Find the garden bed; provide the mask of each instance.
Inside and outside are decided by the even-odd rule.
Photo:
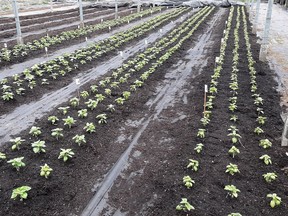
[[[283,124],[280,118],[279,96],[276,90],[277,84],[274,80],[273,73],[265,63],[258,62],[259,46],[256,42],[257,38],[249,31],[249,35],[253,57],[256,61],[255,68],[257,72],[257,91],[264,100],[262,108],[268,121],[262,127],[265,133],[256,136],[253,130],[258,125],[256,121],[257,115],[256,109],[250,88],[250,79],[247,55],[242,8],[234,7],[234,15],[231,21],[231,29],[227,34],[227,43],[221,75],[218,79],[218,90],[214,101],[210,123],[205,127],[206,133],[204,138],[197,137],[198,129],[203,127],[200,120],[203,116],[203,103],[204,85],[210,83],[215,68],[215,58],[219,56],[225,24],[231,9],[213,9],[208,7],[192,15],[190,19],[182,20],[183,26],[177,26],[182,31],[170,32],[165,43],[156,43],[154,48],[140,57],[133,55],[126,63],[125,69],[114,70],[100,78],[107,82],[104,86],[97,80],[84,85],[74,96],[81,98],[84,90],[89,91],[88,99],[102,98],[94,94],[90,85],[99,85],[98,93],[106,96],[93,112],[88,109],[88,118],[80,119],[78,111],[88,107],[82,98],[73,109],[71,101],[60,105],[62,107],[70,106],[68,115],[77,121],[69,130],[62,120],[68,117],[56,109],[35,122],[35,126],[40,127],[42,132],[38,137],[29,135],[30,128],[17,135],[25,140],[19,151],[10,151],[11,143],[7,143],[2,148],[9,159],[21,156],[25,157],[26,166],[16,171],[4,161],[0,161],[1,181],[1,197],[0,211],[6,215],[39,215],[39,209],[42,215],[80,215],[93,196],[97,196],[105,185],[110,188],[99,195],[99,203],[90,202],[95,209],[96,215],[200,215],[227,215],[236,211],[244,215],[286,215],[288,190],[287,177],[282,169],[288,166],[288,158],[285,154],[285,150],[280,147]],[[231,95],[230,82],[235,42],[234,30],[239,22],[239,38],[238,88],[238,108],[235,112],[239,120],[235,123],[242,137],[237,145],[241,153],[233,158],[227,153],[231,146],[231,139],[227,136],[232,112],[228,108]],[[28,185],[33,188],[28,193],[28,199],[21,202],[10,200],[12,189],[23,185]],[[112,94],[107,94],[108,83],[107,76],[114,82],[115,71],[129,71],[128,77],[117,76],[119,88],[111,88]],[[47,154],[34,154],[30,144],[39,140],[45,140]],[[183,212],[175,210],[182,198],[186,198],[196,208],[190,212]],[[60,148],[72,148],[76,154],[66,162],[58,159]],[[274,208],[269,207],[270,199],[265,196],[270,193],[275,193],[283,199],[281,205]],[[238,198],[230,198],[224,188],[228,184],[236,185],[241,191]],[[39,169],[45,162],[54,169],[48,179],[39,176]],[[232,176],[224,171],[229,162],[238,164],[240,172]],[[261,175],[267,172],[276,172],[278,177],[273,183],[266,183]],[[190,158],[200,162],[199,171],[194,172],[186,168]],[[51,136],[51,129],[63,128],[65,137],[58,140]],[[183,176],[191,175],[196,184],[188,190],[183,183]],[[263,150],[259,145],[259,139],[269,139],[273,144],[272,148]],[[85,134],[86,143],[78,146],[72,138],[77,134]],[[95,133],[82,132],[86,122],[95,123]],[[265,153],[269,155],[274,163],[267,166],[258,158]],[[200,141],[205,145],[199,155],[193,150]],[[54,125],[47,121],[48,116],[57,116],[60,120]],[[115,100],[121,101],[114,106],[115,110],[107,110],[110,104],[115,104]],[[171,57],[158,65],[168,53],[174,53]],[[102,118],[108,124],[99,123],[102,114],[106,114],[108,118]],[[189,34],[190,35],[178,48],[178,43]],[[139,80],[144,80],[144,86],[136,86]],[[127,160],[121,161],[130,148]],[[122,167],[115,170],[116,165],[123,162]],[[146,71],[153,72],[145,79]],[[135,58],[136,72],[132,70]],[[132,95],[123,94],[130,90]],[[85,210],[83,215],[90,215]],[[124,101],[125,95],[130,99]]]

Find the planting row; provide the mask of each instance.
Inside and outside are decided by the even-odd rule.
[[[233,199],[237,199],[241,195],[241,191],[245,188],[238,187],[237,183],[245,181],[243,176],[250,174],[241,171],[241,169],[248,170],[249,164],[242,163],[241,158],[242,150],[247,155],[247,146],[240,141],[244,136],[239,129],[241,125],[242,118],[246,118],[239,109],[238,102],[240,94],[243,97],[246,93],[242,93],[246,90],[239,88],[239,73],[241,73],[241,77],[247,75],[247,69],[249,69],[251,90],[254,105],[256,105],[255,112],[257,115],[254,121],[258,124],[250,133],[254,133],[255,141],[261,148],[257,149],[257,152],[251,152],[255,155],[260,154],[257,159],[263,161],[264,166],[268,166],[272,164],[272,158],[266,153],[267,149],[272,147],[272,142],[265,136],[265,132],[262,128],[267,119],[264,114],[263,103],[264,100],[257,91],[257,73],[254,66],[256,62],[253,57],[249,36],[247,19],[244,7],[237,7],[237,13],[235,19],[236,23],[233,30],[234,47],[231,51],[232,60],[228,63],[226,59],[230,55],[230,51],[226,54],[227,43],[230,36],[232,36],[231,29],[231,25],[235,8],[232,7],[230,13],[224,32],[224,36],[221,41],[220,54],[218,58],[216,56],[214,73],[211,77],[209,92],[201,121],[203,127],[198,129],[197,136],[201,143],[198,143],[194,149],[197,156],[193,156],[203,160],[196,160],[195,158],[189,159],[187,169],[197,172],[201,170],[207,172],[207,168],[201,168],[201,161],[205,162],[205,148],[212,148],[211,143],[205,143],[205,139],[209,137],[209,127],[215,104],[215,100],[218,96],[219,92],[218,84],[224,81],[219,81],[223,67],[227,70],[227,63],[231,65],[228,70],[231,72],[228,90],[222,93],[222,97],[228,97],[229,102],[225,112],[230,115],[228,122],[221,122],[222,124],[229,125],[226,136],[231,140],[224,139],[225,145],[220,153],[223,162],[227,164],[225,168],[221,168],[222,164],[219,164],[219,170],[223,169],[222,173],[227,173],[227,179],[229,183],[224,185],[223,190],[227,191],[227,196]],[[264,199],[268,198],[271,208],[281,205],[281,197],[275,193],[275,188],[268,185],[269,193],[264,197],[259,197],[259,199]],[[175,208],[181,211],[190,211],[198,208],[190,204],[195,202],[183,197],[181,201]],[[269,171],[265,173],[257,172],[252,175],[260,175],[264,181],[270,184],[277,179],[277,173]],[[195,180],[192,174],[183,176],[183,184],[189,189],[197,185],[201,179]],[[245,45],[240,43],[240,34],[244,35],[246,45],[247,55],[240,54],[240,47]],[[238,212],[236,208],[235,211],[228,214],[230,216],[241,216],[244,212]],[[244,58],[248,58],[248,64],[243,65]],[[213,152],[212,158],[217,157],[218,152]],[[249,102],[245,101],[245,107],[249,106]],[[231,143],[227,151],[226,143]],[[250,141],[249,145],[254,144],[254,139]],[[213,159],[211,167],[217,162]],[[244,33],[239,30],[241,25]],[[246,194],[245,199],[250,199]],[[219,135],[218,145],[221,139]],[[275,169],[271,167],[266,170]],[[244,107],[241,102],[241,109]],[[259,161],[252,161],[253,164]],[[217,175],[214,179],[219,179]],[[219,114],[215,115],[220,118]],[[186,171],[189,173],[192,171]]]
[[[60,44],[74,41],[82,37],[84,38],[93,36],[97,32],[107,29],[109,32],[111,28],[125,24],[142,17],[150,15],[154,12],[158,12],[163,9],[157,7],[137,13],[131,14],[127,16],[118,19],[112,20],[108,20],[95,25],[88,25],[84,27],[73,30],[65,31],[57,35],[51,36],[47,35],[37,40],[23,44],[18,44],[12,47],[5,47],[1,49],[0,56],[0,61],[2,66],[6,65],[10,62],[22,60],[30,55],[34,53],[38,50],[43,50],[43,52],[51,47],[59,46]]]
[[[148,32],[153,30],[165,23],[176,18],[188,10],[183,8],[174,10],[166,14],[159,15],[144,24],[133,27],[126,31],[118,33],[106,39],[90,45],[86,48],[78,50],[70,54],[66,54],[55,59],[41,64],[37,64],[31,67],[31,69],[27,69],[20,74],[15,75],[10,78],[5,78],[1,80],[3,94],[2,99],[6,101],[10,101],[14,99],[16,95],[21,96],[25,95],[29,88],[29,95],[35,90],[37,91],[37,86],[40,86],[52,84],[57,80],[61,80],[61,77],[76,71],[85,65],[90,65],[94,61],[105,55],[114,51],[136,38],[140,37]]]
[[[23,158],[20,154],[26,152],[29,156],[29,163],[33,170],[35,164],[39,164],[39,158],[42,164],[40,168],[40,175],[47,178],[54,172],[52,164],[58,163],[54,159],[55,155],[64,162],[68,161],[76,155],[76,150],[81,152],[81,148],[72,147],[76,144],[81,147],[88,144],[93,149],[97,149],[97,143],[94,142],[97,135],[97,127],[106,127],[106,124],[113,122],[113,116],[122,106],[145,82],[149,77],[152,74],[171,57],[176,50],[180,49],[183,43],[190,38],[199,26],[212,12],[214,8],[206,7],[184,22],[166,36],[144,51],[128,61],[119,68],[110,72],[110,76],[104,78],[96,83],[86,86],[84,90],[79,91],[79,95],[69,100],[69,104],[65,104],[58,108],[58,112],[54,111],[48,118],[48,122],[44,123],[45,127],[33,126],[24,137],[17,137],[11,140],[12,144],[12,152],[2,153],[2,159],[5,160],[20,172],[27,163],[27,158]],[[27,198],[28,192],[31,188],[31,184],[18,187],[13,190],[11,198],[23,200]],[[4,164],[2,169],[9,170]],[[42,157],[31,154],[33,152]],[[21,173],[25,179],[25,173]],[[60,148],[60,152],[56,149]],[[36,163],[30,161],[38,161]],[[7,187],[6,190],[11,190]],[[30,169],[29,167],[24,169]],[[39,173],[34,174],[39,175]]]

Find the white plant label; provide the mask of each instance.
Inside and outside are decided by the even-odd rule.
[[[108,26],[110,32],[111,28],[109,25],[109,28]]]
[[[46,46],[45,48],[45,52],[47,53],[48,52],[48,48]]]
[[[162,33],[162,28],[158,31],[161,33]]]
[[[88,40],[88,38],[86,36],[85,39],[86,43]]]
[[[101,20],[101,23],[103,23],[103,17]]]
[[[221,43],[224,43],[224,38],[222,38],[221,41]]]
[[[183,16],[182,15],[181,20],[183,20]]]
[[[149,44],[148,43],[147,39],[145,39],[145,45]]]
[[[127,23],[129,24],[130,22],[128,19]]]
[[[121,57],[123,57],[123,52],[121,51],[119,52]]]
[[[80,85],[80,79],[75,79],[75,81],[76,85]]]
[[[208,87],[205,83],[205,93],[208,93]]]
[[[7,48],[7,43],[4,43],[4,47]]]
[[[215,60],[216,63],[219,63],[220,57],[216,57]]]
[[[80,25],[77,26],[79,30],[80,26]]]
[[[223,32],[224,36],[226,32],[226,31],[225,29]]]

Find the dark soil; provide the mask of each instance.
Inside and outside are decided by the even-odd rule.
[[[193,215],[202,216],[227,215],[233,212],[238,212],[244,215],[263,215],[284,216],[288,214],[287,205],[287,198],[288,190],[287,177],[281,169],[288,166],[288,158],[285,154],[285,149],[280,147],[281,142],[280,138],[283,127],[280,116],[279,96],[276,90],[277,84],[274,80],[274,73],[269,68],[267,64],[257,61],[257,80],[259,91],[264,99],[264,109],[268,120],[264,128],[265,134],[260,139],[267,138],[272,141],[274,147],[266,151],[259,147],[259,139],[254,135],[253,130],[257,125],[255,121],[256,108],[251,98],[249,74],[248,72],[244,37],[242,27],[240,27],[240,60],[238,80],[239,84],[238,107],[237,114],[239,118],[237,126],[242,137],[241,141],[242,145],[237,145],[241,152],[234,160],[227,153],[232,144],[226,134],[230,125],[228,108],[230,92],[229,86],[232,60],[232,52],[234,45],[233,33],[230,34],[222,76],[219,81],[218,94],[212,112],[212,116],[204,142],[196,137],[197,130],[204,127],[199,123],[203,110],[203,95],[204,85],[209,83],[214,67],[215,57],[219,55],[219,46],[222,35],[224,19],[215,30],[213,38],[215,42],[213,47],[208,52],[208,63],[199,76],[187,80],[187,85],[180,92],[189,92],[187,105],[180,99],[170,106],[162,113],[158,120],[152,123],[139,141],[135,150],[142,153],[138,159],[132,156],[130,166],[117,180],[109,195],[107,212],[102,215],[110,215],[118,209],[128,215]],[[190,213],[177,213],[175,207],[185,196],[196,209]],[[231,199],[224,190],[224,185],[233,184],[242,191],[237,199]],[[273,209],[269,206],[270,199],[265,196],[270,193],[275,193],[282,198],[282,205]],[[237,163],[241,173],[232,177],[225,174],[226,165],[230,163]],[[185,168],[188,163],[188,159],[197,159],[200,163],[199,171],[195,173]],[[270,184],[266,183],[261,175],[269,172],[277,172],[278,180]],[[192,189],[188,190],[182,183],[182,177],[189,174],[196,182]],[[260,46],[256,43],[257,39],[252,33],[250,34],[254,58],[258,59]],[[265,166],[258,158],[264,154],[270,154],[274,165]],[[201,142],[206,146],[200,156],[194,152],[195,145]],[[174,119],[180,115],[188,117],[173,123]],[[155,91],[152,86],[155,86],[156,76],[151,87],[151,92]],[[235,15],[232,26],[235,27]],[[175,63],[179,58],[174,58]]]
[[[240,53],[238,109],[237,114],[240,119],[237,126],[242,137],[241,141],[244,146],[238,145],[241,152],[234,160],[226,154],[230,144],[227,135],[227,130],[230,124],[229,119],[228,104],[232,51],[234,42],[232,32],[229,38],[222,76],[219,81],[218,94],[212,116],[204,142],[204,152],[200,155],[194,153],[195,144],[200,142],[196,137],[203,109],[203,85],[209,83],[213,70],[215,57],[219,55],[219,50],[225,19],[228,15],[228,11],[213,33],[214,44],[207,52],[208,59],[207,65],[198,76],[188,79],[184,88],[189,93],[187,103],[181,103],[182,99],[176,100],[173,106],[168,106],[161,114],[161,121],[155,120],[143,135],[136,149],[142,152],[140,159],[131,164],[128,171],[143,169],[143,174],[135,177],[128,191],[124,180],[118,179],[116,183],[119,187],[110,193],[111,199],[109,204],[131,215],[177,215],[175,208],[181,199],[187,197],[190,202],[197,209],[191,213],[183,213],[183,215],[227,215],[232,212],[239,212],[243,215],[256,216],[264,215],[283,216],[287,215],[287,198],[288,192],[287,177],[280,169],[288,165],[288,159],[283,149],[279,147],[281,132],[283,125],[280,118],[279,96],[276,90],[277,84],[273,78],[274,74],[265,63],[257,62],[257,76],[258,90],[264,99],[264,110],[268,120],[264,128],[265,136],[273,142],[273,148],[264,151],[258,145],[258,140],[253,133],[255,126],[255,107],[251,97],[244,39],[241,26],[240,30]],[[104,125],[98,125],[95,116],[105,111],[105,105],[110,103],[131,85],[126,84],[117,91],[89,117],[84,121],[97,123],[96,133],[92,134],[85,133],[87,143],[80,147],[70,139],[64,139],[54,140],[49,133],[50,129],[58,127],[64,128],[65,137],[72,137],[76,134],[84,133],[81,124],[74,126],[70,131],[62,122],[53,127],[47,122],[47,115],[38,121],[36,125],[44,129],[39,138],[27,136],[28,130],[19,135],[26,140],[22,147],[19,151],[6,153],[8,158],[23,156],[27,166],[17,172],[4,162],[0,162],[1,182],[1,202],[0,207],[1,215],[38,215],[79,215],[93,195],[93,186],[102,180],[105,175],[129,144],[129,137],[121,142],[116,141],[123,131],[129,136],[133,136],[138,130],[137,126],[128,126],[124,123],[131,120],[138,120],[149,114],[149,109],[144,105],[148,100],[153,98],[159,83],[166,79],[165,75],[167,71],[171,70],[174,63],[182,59],[188,49],[196,44],[198,36],[204,33],[208,24],[208,19],[195,33],[193,37],[184,43],[181,50],[177,51],[173,58],[151,75],[141,90],[137,91],[123,106],[117,107],[114,113],[109,113],[108,123]],[[24,185],[28,185],[32,187],[27,200],[22,202],[10,200],[12,189]],[[46,140],[46,154],[37,155],[32,152],[30,143],[39,139]],[[73,148],[76,156],[66,163],[57,159],[60,148]],[[227,184],[235,184],[241,191],[238,198],[233,200],[229,198],[223,188]],[[282,199],[282,205],[273,209],[269,208],[269,201],[265,195],[269,193],[277,193]],[[225,167],[230,161],[238,164],[241,174],[231,177],[225,174]],[[39,176],[39,166],[48,163],[53,169],[52,175],[46,180]],[[192,173],[185,168],[189,158],[200,160],[200,168],[198,173]],[[261,175],[269,171],[275,171],[279,178],[272,184],[265,183]],[[196,182],[193,188],[188,190],[182,185],[182,176],[190,174]],[[269,154],[273,161],[273,165],[265,167],[258,157],[265,153]],[[255,60],[259,53],[259,46],[256,42],[256,36],[251,34],[251,41]],[[77,110],[84,107],[82,103],[71,115],[81,123],[81,119],[77,118]],[[184,119],[171,123],[180,113],[186,116]],[[60,119],[65,118],[55,111],[51,115],[57,115]],[[236,24],[234,18],[232,27]],[[164,139],[166,143],[159,143]],[[214,19],[212,14],[209,19]],[[145,212],[141,211],[145,206]]]
[[[41,79],[37,83],[36,87],[32,90],[28,88],[27,83],[24,84],[26,90],[24,95],[18,96],[20,95],[15,95],[15,98],[11,101],[6,101],[0,100],[0,104],[1,108],[0,111],[0,115],[6,114],[6,113],[10,112],[20,105],[27,104],[31,102],[41,98],[43,95],[56,90],[64,87],[71,83],[76,75],[86,71],[96,66],[100,63],[104,62],[113,56],[118,55],[118,50],[122,50],[126,47],[134,44],[138,41],[148,36],[152,32],[150,31],[144,34],[133,39],[129,43],[127,43],[117,48],[119,49],[109,52],[105,53],[98,58],[90,62],[90,64],[81,65],[79,61],[79,68],[67,74],[66,75],[55,80],[50,77],[47,73],[41,78],[45,78],[49,81],[50,85],[40,85]],[[155,30],[159,29],[171,21],[170,20],[165,22],[155,29]],[[69,42],[60,46],[59,48],[63,46],[68,46]],[[73,41],[70,45],[74,44]],[[174,21],[177,17],[173,19]]]

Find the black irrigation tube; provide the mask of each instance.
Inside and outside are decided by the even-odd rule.
[[[147,121],[143,122],[143,125],[135,136],[133,140],[128,147],[125,152],[121,155],[117,161],[110,170],[106,176],[97,192],[85,208],[82,213],[81,216],[88,216],[97,215],[101,209],[97,209],[97,208],[101,201],[104,197],[106,193],[110,190],[113,185],[113,183],[116,179],[122,170],[124,166],[127,161],[131,151],[133,147],[137,142],[137,141],[141,134],[146,128],[149,122],[149,118]],[[212,12],[213,8],[197,23],[201,24],[211,12]],[[177,46],[177,45],[171,48],[169,50],[178,49],[182,46]],[[193,35],[193,33],[189,37],[183,38],[187,39]],[[183,42],[186,40],[179,40]],[[194,28],[191,31],[194,32]]]

